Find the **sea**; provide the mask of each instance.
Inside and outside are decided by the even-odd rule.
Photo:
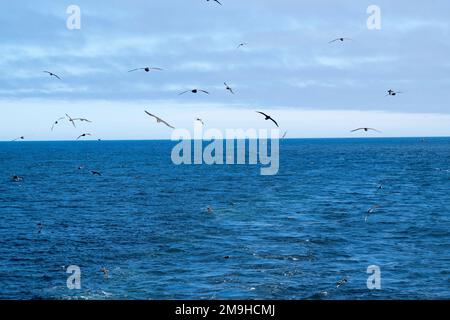
[[[397,299],[450,299],[450,138],[370,138],[366,139],[284,139],[280,141],[278,175],[261,175],[260,165],[175,165],[170,156],[176,141],[0,142],[0,299],[170,299],[296,299],[354,300]],[[12,182],[13,175],[23,177],[22,181]]]

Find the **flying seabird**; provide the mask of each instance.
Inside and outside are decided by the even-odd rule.
[[[202,119],[198,118],[195,120],[198,121],[204,126],[204,123]]]
[[[236,48],[237,49],[241,49],[239,48],[243,47],[247,45],[247,43],[240,43]]]
[[[224,84],[226,88],[226,90],[230,91],[230,93],[234,94],[234,92],[232,88],[225,82],[224,83]]]
[[[178,95],[182,95],[187,93],[190,92],[195,94],[199,92],[202,92],[206,94],[210,94],[209,92],[204,90],[198,89],[194,89],[190,90],[187,90],[183,92],[182,92]]]
[[[50,74],[48,75],[53,76],[60,80],[62,80],[59,76],[51,72],[47,71],[42,71],[45,73]]]
[[[380,133],[382,132],[378,130],[373,128],[359,128],[351,131],[352,132],[354,132],[364,130],[366,132],[370,131],[374,131]]]
[[[83,137],[90,136],[92,135],[89,133],[84,133],[82,134],[79,136],[78,136],[76,140],[78,140]]]
[[[353,40],[350,38],[339,37],[341,38],[337,38],[329,42],[329,43],[333,43],[337,41],[342,41],[340,42],[349,41]]]
[[[89,122],[89,123],[93,122],[89,120],[84,118],[71,118],[67,113],[66,116],[68,118],[69,122],[71,122],[74,127],[76,127],[75,122],[76,121],[85,122]]]
[[[222,5],[222,3],[217,0],[213,0],[213,2],[215,2],[219,4],[220,5]],[[211,0],[205,0],[209,2]]]
[[[390,88],[387,92],[389,93],[385,96],[395,96],[399,94],[401,94],[404,92],[397,92],[391,89]]]
[[[262,112],[258,111],[256,111],[256,112],[261,114],[265,116],[265,120],[269,120],[273,121],[276,125],[278,127],[279,127],[278,123],[270,116]]]
[[[53,131],[54,127],[58,124],[60,123],[58,122],[66,118],[62,117],[60,118],[54,122],[51,128],[51,131]]]
[[[145,111],[146,114],[156,119],[157,123],[162,123],[169,127],[170,128],[175,129],[175,128],[162,119],[152,114],[147,111]]]
[[[347,283],[349,281],[345,278],[341,279],[343,280],[339,280],[336,284],[336,288],[338,288],[343,285]]]
[[[100,172],[96,171],[91,171],[91,172],[93,175],[102,176],[102,174]]]
[[[19,136],[21,137],[16,138],[10,141],[14,142],[19,140],[23,140],[26,138],[23,136]]]
[[[153,70],[156,71],[163,71],[163,69],[162,68],[152,67],[144,67],[142,68],[138,68],[130,70],[127,72],[132,72],[140,70],[144,70],[145,72],[149,72]]]
[[[380,206],[378,205],[376,205],[368,209],[366,214],[365,217],[365,221],[366,223],[368,219],[370,215],[370,214],[374,213],[376,209],[380,208]]]

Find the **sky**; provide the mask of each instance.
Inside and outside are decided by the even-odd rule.
[[[272,115],[289,138],[349,137],[450,136],[450,23],[448,17],[450,2],[444,0],[428,1],[386,0],[356,1],[334,0],[221,0],[222,6],[212,1],[200,0],[134,0],[10,1],[0,0],[0,140],[8,141],[23,135],[28,140],[73,140],[81,133],[92,133],[91,139],[170,139],[172,131],[145,115],[147,110],[161,117],[177,128],[192,129],[196,118],[202,118],[207,128],[228,129],[271,129],[273,124],[254,112],[263,111]],[[81,11],[81,30],[68,30],[67,23],[69,5],[78,5]],[[367,26],[369,5],[377,5],[381,10],[381,30],[370,30]],[[74,129],[68,121],[61,121],[54,131],[49,130],[54,121],[67,113],[73,117],[89,118],[93,123],[81,123]],[[383,133],[349,133],[356,127],[375,127]],[[161,72],[126,72],[131,69],[149,66],[164,68]],[[211,94],[189,94],[178,96],[180,92],[194,88],[206,89]],[[404,93],[394,97],[385,97],[388,88]],[[353,41],[328,43],[338,37],[348,37]],[[42,70],[49,70],[59,75],[62,81],[48,75]],[[224,89],[224,81],[237,93],[233,95]],[[235,49],[241,43],[246,43],[245,47]]]

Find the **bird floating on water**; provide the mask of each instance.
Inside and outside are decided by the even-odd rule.
[[[265,116],[265,120],[270,120],[275,123],[276,126],[279,127],[278,123],[270,116],[262,112],[258,111],[256,111],[256,112]]]
[[[23,177],[15,175],[11,177],[11,180],[14,182],[19,182],[23,181]]]
[[[166,125],[166,126],[170,128],[174,129],[176,128],[172,126],[168,123],[162,119],[157,116],[152,114],[147,111],[145,111],[146,114],[156,119],[157,123],[162,123]]]

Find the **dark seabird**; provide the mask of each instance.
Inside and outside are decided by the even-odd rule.
[[[150,67],[144,67],[142,68],[138,68],[127,71],[130,72],[134,72],[140,70],[144,70],[145,72],[156,71],[163,71],[163,69],[162,68]]]
[[[278,123],[270,116],[262,112],[258,111],[256,111],[256,112],[261,114],[265,116],[265,120],[270,120],[274,122],[277,127],[279,127]]]
[[[96,171],[91,171],[91,172],[93,175],[102,176],[102,174],[100,172]]]
[[[225,81],[224,84],[226,88],[226,91],[227,89],[230,93],[234,94],[234,92],[232,88],[231,88]]]
[[[51,128],[51,131],[53,131],[54,127],[60,123],[58,122],[66,118],[62,117],[60,118],[54,122]]]
[[[346,41],[350,41],[353,39],[341,37],[339,38],[337,38],[329,42],[329,43],[333,43],[339,41],[343,42]]]
[[[338,288],[347,283],[349,281],[345,278],[341,280],[339,280],[336,284],[336,288]]]
[[[59,76],[51,72],[47,71],[42,71],[45,73],[50,74],[48,75],[53,76],[60,80],[62,80]]]
[[[14,182],[19,182],[23,181],[23,177],[15,175],[11,177],[11,180]]]
[[[183,92],[182,92],[178,95],[183,95],[189,92],[196,94],[196,93],[201,92],[205,93],[206,94],[210,94],[209,92],[204,90],[198,89],[193,89],[191,90],[187,90]]]
[[[26,138],[23,136],[16,138],[10,141],[13,142],[20,140],[24,140]]]
[[[79,139],[84,137],[91,136],[91,134],[89,133],[85,133],[81,134],[80,136],[78,136],[76,140],[80,140]]]
[[[353,132],[361,131],[362,130],[366,132],[370,131],[374,131],[380,133],[382,132],[378,130],[373,128],[359,128],[354,130],[350,131]]]

